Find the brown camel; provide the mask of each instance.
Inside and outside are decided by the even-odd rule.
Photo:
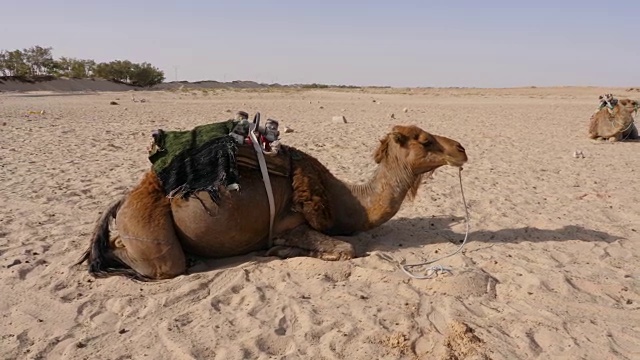
[[[271,181],[275,203],[275,219],[273,229],[273,246],[267,249],[269,243],[269,205],[260,171],[247,167],[239,167],[241,191],[220,190],[221,200],[214,203],[208,196],[196,193],[197,199],[168,198],[163,191],[160,181],[153,171],[146,172],[140,183],[121,199],[112,204],[99,220],[87,251],[78,263],[88,260],[90,273],[97,278],[118,274],[141,280],[163,279],[175,277],[186,272],[185,252],[204,257],[229,257],[266,249],[266,255],[284,258],[299,256],[309,256],[327,260],[342,260],[354,258],[355,254],[352,244],[330,237],[334,235],[349,235],[374,228],[388,221],[396,214],[405,198],[415,196],[423,175],[445,165],[460,167],[468,161],[465,150],[459,143],[448,138],[431,134],[415,126],[403,126],[397,125],[382,139],[374,155],[374,159],[378,166],[371,180],[366,184],[350,185],[338,180],[318,160],[296,149],[302,158],[290,177],[271,175]],[[114,217],[116,221],[117,236],[110,236],[110,221]],[[312,176],[299,176],[301,172],[312,173]]]
[[[638,139],[638,131],[634,123],[634,116],[637,112],[639,107],[638,101],[627,99],[615,99],[612,94],[606,94],[599,97],[600,103],[599,109],[591,116],[589,128],[589,138],[594,139],[607,139],[610,141],[617,141],[633,139]]]

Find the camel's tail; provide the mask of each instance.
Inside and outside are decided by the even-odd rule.
[[[90,274],[97,278],[102,278],[114,275],[122,275],[131,278],[141,280],[147,280],[145,277],[135,271],[125,264],[115,256],[110,248],[110,221],[115,218],[117,213],[124,202],[125,196],[111,204],[98,221],[93,233],[89,247],[75,265],[79,265],[88,260],[89,265],[88,270]]]

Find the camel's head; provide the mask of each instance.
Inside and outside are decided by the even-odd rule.
[[[618,101],[618,104],[624,108],[627,111],[631,113],[637,113],[640,108],[640,102],[639,102],[635,100],[626,99],[622,99]]]
[[[380,163],[387,158],[393,161],[399,161],[408,164],[414,174],[422,174],[433,170],[441,166],[448,165],[460,167],[466,163],[468,159],[464,147],[458,142],[448,138],[431,134],[423,130],[416,126],[407,126],[397,125],[392,128],[392,131],[383,138],[380,145],[375,154],[375,162]]]
[[[604,94],[599,96],[599,103],[600,101],[599,109],[607,108],[611,114],[618,113],[622,112],[622,114],[627,113],[637,113],[640,107],[640,103],[636,100],[624,99],[620,99],[614,98],[612,94]]]

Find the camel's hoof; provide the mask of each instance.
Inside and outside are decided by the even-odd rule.
[[[274,246],[267,251],[266,256],[274,256],[279,257],[283,259],[295,257],[305,256],[309,256],[309,252],[310,251],[295,247],[283,246]]]
[[[339,253],[321,253],[319,256],[320,259],[327,261],[341,261],[353,259],[355,256],[349,254]]]
[[[355,249],[353,247],[350,243],[345,243],[338,246],[331,252],[326,252],[320,253],[318,257],[321,259],[329,261],[337,261],[350,260],[356,257]]]

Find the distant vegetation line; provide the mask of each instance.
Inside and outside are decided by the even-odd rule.
[[[23,82],[44,82],[59,78],[82,79],[90,79],[99,78],[119,83],[141,87],[154,87],[163,83],[162,88],[169,88],[178,87],[182,84],[201,85],[214,85],[221,88],[228,87],[238,87],[238,83],[247,88],[260,87],[288,87],[310,89],[361,89],[363,86],[345,85],[331,85],[319,83],[283,85],[277,84],[260,84],[250,81],[236,81],[228,83],[213,81],[206,81],[188,82],[180,81],[164,83],[165,77],[164,72],[147,62],[139,63],[134,63],[128,60],[116,60],[98,63],[91,59],[81,59],[66,57],[54,58],[52,54],[53,47],[33,46],[29,48],[10,50],[0,49],[0,78],[17,80]],[[390,88],[390,86],[364,86],[368,88]]]
[[[29,80],[65,77],[78,79],[95,78],[101,78],[112,81],[119,82],[135,86],[147,87],[162,83],[165,79],[164,72],[146,62],[140,63],[133,63],[128,60],[116,60],[109,62],[96,63],[93,59],[80,59],[64,57],[55,60],[52,55],[52,47],[33,46],[29,48],[12,50],[0,50],[0,73],[5,77],[12,77],[20,80]]]

